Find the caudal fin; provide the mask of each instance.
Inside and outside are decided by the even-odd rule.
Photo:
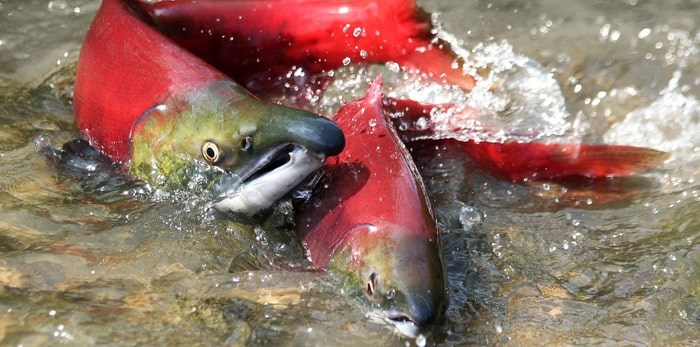
[[[540,180],[545,179],[554,179],[579,176],[595,179],[609,177],[621,177],[648,171],[660,165],[669,156],[666,152],[640,147],[612,145],[563,144],[553,143],[528,143],[510,142],[500,143],[467,141],[461,143],[462,148],[483,168],[514,181],[520,181],[526,179]]]
[[[385,110],[396,116],[392,119],[404,140],[433,138],[437,140],[446,141],[460,148],[474,159],[483,169],[515,181],[526,179],[552,179],[575,176],[591,178],[620,177],[648,171],[662,164],[668,157],[667,153],[652,149],[632,146],[546,143],[525,143],[510,141],[502,143],[492,142],[459,141],[442,134],[438,136],[434,133],[430,117],[436,109],[449,109],[452,105],[426,105],[410,100],[387,99],[384,104]]]

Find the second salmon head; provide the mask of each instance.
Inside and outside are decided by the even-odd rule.
[[[429,239],[423,235],[404,229],[406,226],[387,224],[369,225],[359,225],[352,233],[351,239],[346,241],[347,246],[332,258],[330,267],[331,271],[345,275],[351,287],[362,291],[362,296],[370,302],[369,319],[381,320],[394,326],[399,333],[413,338],[438,321],[446,308],[447,298],[443,264],[437,239]]]
[[[328,160],[321,170],[312,195],[299,208],[297,223],[299,237],[314,265],[340,275],[347,285],[343,287],[346,292],[353,292],[366,299],[370,307],[368,316],[392,324],[402,335],[415,336],[439,320],[447,304],[446,284],[438,231],[424,185],[410,155],[387,120],[382,108],[381,82],[378,78],[369,89],[365,98],[351,102],[340,110],[334,119],[345,133],[347,144],[344,151],[337,156]]]

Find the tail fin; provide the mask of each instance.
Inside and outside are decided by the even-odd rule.
[[[462,142],[453,139],[445,141],[450,141],[467,153],[484,169],[514,181],[526,179],[553,179],[574,176],[593,178],[616,177],[626,176],[650,170],[662,164],[668,157],[668,153],[647,148],[613,145],[566,144],[550,143],[523,143],[512,141],[503,143],[466,141]],[[448,109],[453,105],[426,105],[410,100],[387,99],[384,104],[385,110],[399,116],[392,119],[396,127],[401,131],[402,138],[406,141],[418,138],[425,139],[435,135],[431,127],[430,117],[434,109]],[[421,124],[428,124],[422,127],[416,125]]]
[[[478,143],[470,141],[461,143],[463,149],[483,168],[514,181],[520,181],[525,179],[544,180],[578,176],[595,179],[609,177],[622,177],[651,170],[664,162],[668,157],[668,153],[652,149],[630,146],[544,143],[530,143],[508,142],[502,143],[482,142]]]

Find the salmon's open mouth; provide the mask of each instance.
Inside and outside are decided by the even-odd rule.
[[[212,204],[216,208],[220,210],[251,215],[268,208],[294,189],[311,174],[321,167],[325,159],[324,155],[315,153],[299,145],[285,144],[267,151],[251,164],[238,170],[220,181],[214,189],[218,194]]]

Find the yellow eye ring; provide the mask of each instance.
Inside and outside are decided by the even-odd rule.
[[[210,141],[206,141],[202,146],[202,155],[204,159],[207,163],[214,164],[218,163],[221,160],[222,154],[220,147],[215,143]]]

